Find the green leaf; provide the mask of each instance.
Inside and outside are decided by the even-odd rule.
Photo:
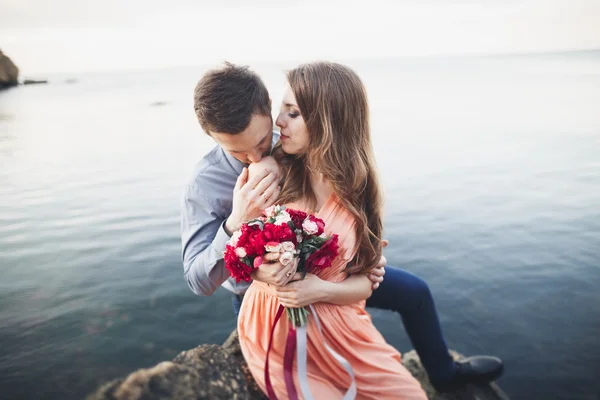
[[[253,226],[258,225],[261,230],[264,230],[264,222],[260,220],[254,220],[248,223],[249,226]]]

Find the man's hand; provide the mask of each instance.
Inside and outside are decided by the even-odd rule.
[[[376,290],[380,285],[383,281],[385,273],[385,269],[384,268],[387,263],[386,257],[382,255],[379,262],[375,268],[371,271],[368,277],[372,282],[372,290]],[[382,246],[385,248],[390,243],[386,240],[382,240]]]
[[[297,257],[286,266],[282,265],[279,261],[276,261],[279,257],[279,253],[269,253],[264,256],[265,261],[274,261],[276,262],[269,263],[265,263],[259,266],[252,274],[252,279],[277,286],[282,286],[287,284],[291,280],[298,277],[299,274],[296,274],[298,263]]]
[[[326,287],[330,283],[321,279],[315,275],[308,272],[304,280],[298,280],[291,282],[286,285],[277,288],[277,296],[282,306],[293,308],[299,308],[318,302],[324,301],[326,298]]]
[[[242,224],[261,215],[262,211],[275,203],[279,195],[280,190],[277,175],[265,169],[253,170],[253,176],[249,179],[248,169],[244,168],[242,172],[238,178],[234,189],[232,211],[224,226],[226,233],[231,236],[233,232],[239,229]]]

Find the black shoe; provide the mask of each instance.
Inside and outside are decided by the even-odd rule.
[[[498,358],[490,356],[472,356],[455,362],[456,370],[454,377],[450,381],[439,384],[433,384],[438,392],[446,392],[456,390],[470,383],[479,384],[488,383],[497,379],[502,375],[504,369],[502,361]]]

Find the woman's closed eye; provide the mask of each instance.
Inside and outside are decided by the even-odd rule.
[[[300,114],[296,112],[290,112],[292,113],[288,113],[288,116],[291,118],[295,118],[299,116]]]

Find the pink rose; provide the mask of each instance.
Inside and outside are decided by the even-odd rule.
[[[239,258],[243,258],[247,256],[246,250],[242,247],[239,247],[235,249],[235,253]]]
[[[281,243],[283,250],[284,251],[288,252],[292,252],[295,250],[295,246],[293,242],[289,241],[284,241],[286,242]]]
[[[275,205],[272,205],[264,210],[264,213],[267,218],[274,217],[276,212],[275,209]]]
[[[286,266],[293,260],[294,256],[292,252],[287,252],[282,253],[279,259],[279,261],[282,265]]]
[[[265,245],[265,250],[268,252],[280,252],[282,249],[282,244],[278,242],[276,242],[270,241],[272,242],[267,242]]]
[[[302,226],[306,234],[311,235],[315,234],[317,233],[319,229],[317,224],[311,220],[307,218],[303,223]]]
[[[228,244],[232,246],[232,247],[236,247],[239,240],[242,234],[241,230],[238,230],[233,233],[229,241],[228,240]]]
[[[263,263],[263,258],[260,256],[258,256],[254,259],[253,264],[253,265],[255,269],[260,267]]]

